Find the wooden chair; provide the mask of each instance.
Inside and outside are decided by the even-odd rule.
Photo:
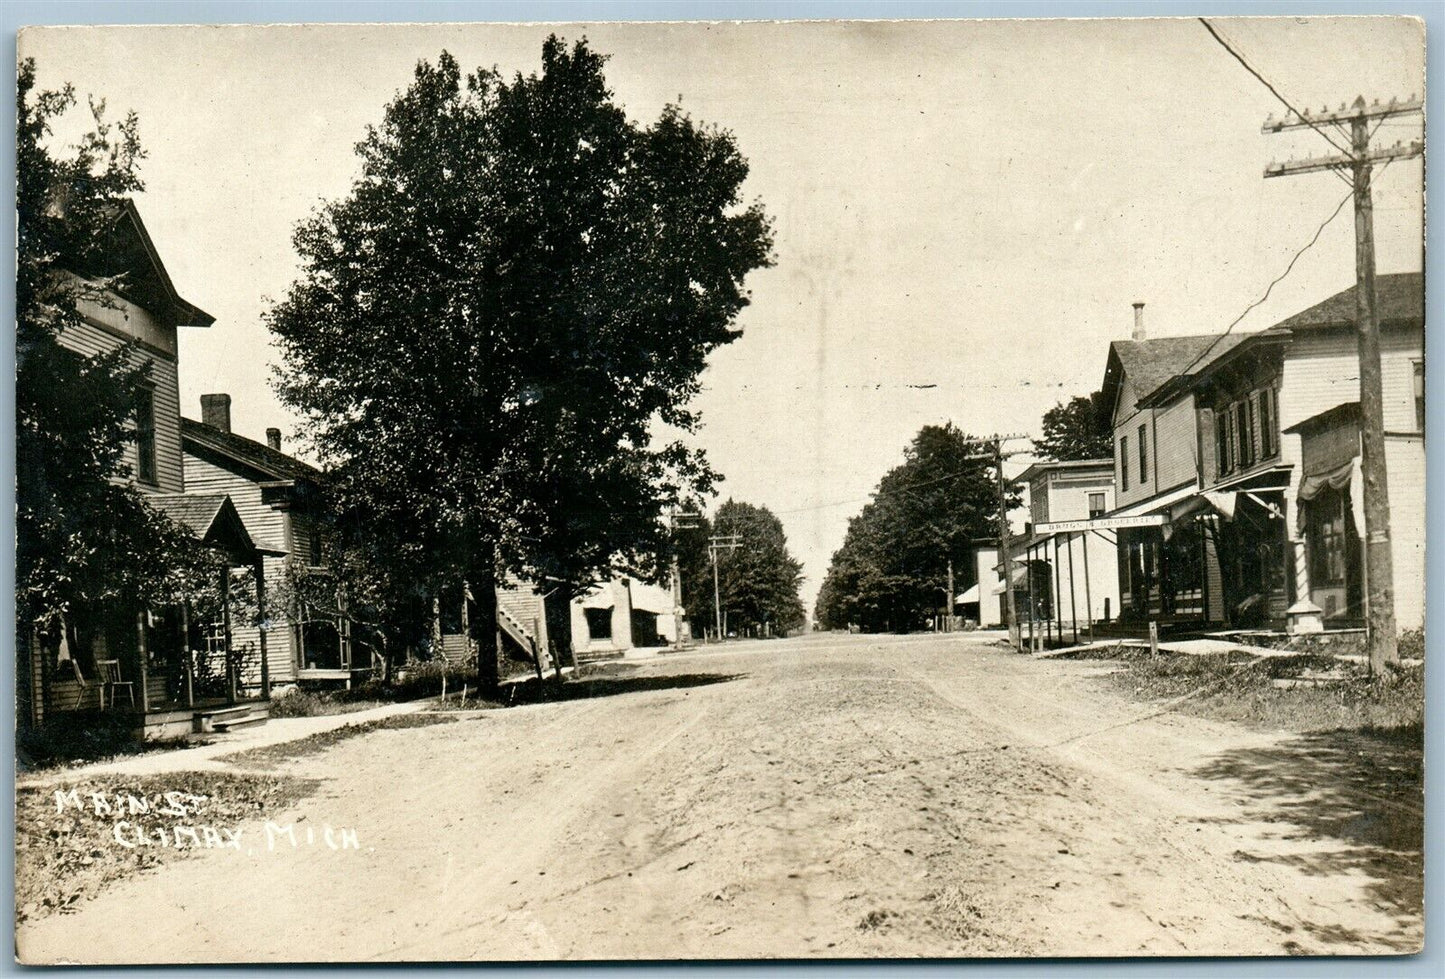
[[[105,710],[107,688],[109,688],[111,705],[113,708],[115,703],[115,691],[117,687],[124,687],[127,691],[130,705],[134,708],[135,702],[133,682],[122,680],[119,661],[115,659],[97,661],[99,687],[100,709]]]

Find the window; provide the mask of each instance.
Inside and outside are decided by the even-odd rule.
[[[1422,360],[1417,360],[1412,362],[1413,372],[1413,383],[1415,410],[1417,430],[1423,433],[1425,428],[1425,375],[1424,364]]]
[[[1128,466],[1129,462],[1128,449],[1128,436],[1124,435],[1120,437],[1119,445],[1120,447],[1120,456],[1121,488],[1126,491],[1129,489]]]
[[[136,477],[139,481],[152,485],[157,484],[155,415],[153,390],[142,388],[136,393],[135,416],[135,438],[137,450]]]
[[[319,528],[313,525],[309,528],[308,543],[308,567],[319,568],[324,566],[323,542]]]
[[[1101,492],[1088,493],[1088,513],[1090,519],[1095,519],[1103,515],[1106,509],[1106,494]]]
[[[1234,415],[1237,427],[1235,446],[1235,466],[1240,469],[1247,468],[1253,462],[1252,437],[1252,429],[1247,401],[1238,403],[1234,407]]]
[[[1139,477],[1141,485],[1149,478],[1148,467],[1148,458],[1146,432],[1146,425],[1141,424],[1138,428],[1138,443]]]
[[[1275,427],[1277,421],[1273,403],[1275,396],[1274,388],[1265,388],[1259,394],[1258,400],[1261,453],[1262,458],[1270,458],[1278,453],[1278,439]]]
[[[1229,470],[1228,447],[1228,424],[1227,409],[1217,409],[1214,413],[1214,430],[1216,446],[1216,467],[1217,475],[1225,475]]]
[[[1310,502],[1307,526],[1311,583],[1313,587],[1344,585],[1346,577],[1346,529],[1345,516],[1348,495],[1339,491],[1327,491]]]

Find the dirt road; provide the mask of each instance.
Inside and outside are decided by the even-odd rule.
[[[324,788],[290,812],[265,814],[280,826],[354,828],[360,849],[265,844],[260,824],[244,828],[245,849],[207,852],[120,884],[72,914],[23,923],[17,941],[26,963],[732,957],[1359,953],[1413,951],[1421,941],[1418,883],[1396,874],[1401,849],[1418,848],[1418,810],[1393,802],[1383,814],[1325,769],[1324,748],[1296,735],[1264,733],[1152,709],[1114,694],[1096,664],[1034,661],[961,638],[843,636],[730,646],[727,651],[663,657],[624,672],[594,699],[470,713],[455,723],[370,734],[282,765],[276,770],[322,780]]]

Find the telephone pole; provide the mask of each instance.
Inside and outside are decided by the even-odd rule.
[[[709,552],[713,568],[715,599],[715,619],[716,633],[719,643],[724,638],[723,631],[723,617],[720,602],[720,591],[718,567],[718,553],[723,550],[732,551],[741,546],[740,535],[717,535],[709,537]]]
[[[946,625],[945,632],[953,632],[954,618],[953,614],[955,594],[954,569],[952,555],[948,557],[947,572],[947,592]]]
[[[1361,95],[1349,106],[1316,114],[1290,111],[1282,120],[1267,119],[1262,130],[1265,134],[1310,127],[1324,134],[1323,126],[1350,127],[1350,153],[1270,164],[1263,174],[1267,178],[1325,171],[1350,172],[1354,199],[1357,277],[1356,294],[1356,322],[1359,368],[1361,427],[1361,471],[1364,493],[1367,606],[1367,642],[1371,671],[1380,672],[1386,663],[1398,662],[1386,459],[1385,455],[1379,327],[1375,279],[1375,259],[1371,178],[1374,164],[1421,156],[1424,144],[1418,140],[1370,150],[1371,122],[1422,112],[1422,103],[1413,96],[1405,103],[1394,99],[1382,106],[1377,100],[1368,106]]]
[[[999,526],[998,543],[1003,570],[1004,592],[1006,597],[1007,621],[1010,644],[1017,649],[1020,643],[1016,601],[1013,585],[1013,561],[1009,552],[1010,536],[1007,514],[1006,481],[1002,467],[1004,459],[1014,454],[1003,452],[1003,444],[1009,441],[1028,440],[1028,436],[1020,433],[968,438],[963,444],[988,446],[992,449],[991,458],[995,465],[997,478],[997,518]],[[950,590],[949,600],[951,613],[953,596]],[[991,456],[980,456],[982,460]]]

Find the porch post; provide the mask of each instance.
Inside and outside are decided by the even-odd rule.
[[[144,715],[149,712],[148,667],[148,647],[146,633],[146,611],[143,607],[137,611],[137,640],[138,672],[141,710]]]
[[[256,590],[260,662],[260,677],[262,700],[270,700],[269,668],[267,648],[267,634],[269,627],[266,610],[265,580],[264,573],[264,557],[258,554],[254,562],[254,572],[256,576]]]
[[[190,606],[188,598],[182,601],[182,654],[185,689],[184,693],[186,708],[194,708],[194,666],[192,650],[190,642]]]
[[[1069,575],[1070,587],[1071,625],[1072,642],[1077,646],[1078,640],[1077,611],[1075,592],[1076,588],[1074,570],[1073,533],[1071,531],[1067,536],[1067,552],[1070,559],[1070,571]]]
[[[1054,588],[1052,598],[1057,629],[1057,641],[1062,645],[1063,639],[1061,589],[1060,547],[1057,536],[1052,537],[1054,549]]]
[[[228,702],[234,704],[237,699],[237,675],[232,638],[229,590],[230,566],[225,564],[220,571],[224,658],[226,669]]]
[[[1087,636],[1090,643],[1094,642],[1093,625],[1093,608],[1091,599],[1088,549],[1090,545],[1090,534],[1086,531],[1081,537],[1086,605],[1086,616]]]

